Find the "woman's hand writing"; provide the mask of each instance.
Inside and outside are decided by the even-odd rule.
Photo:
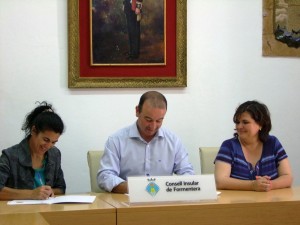
[[[37,188],[32,191],[32,199],[44,200],[49,198],[50,197],[54,197],[54,194],[52,189],[51,186],[43,185],[45,186],[41,186]]]

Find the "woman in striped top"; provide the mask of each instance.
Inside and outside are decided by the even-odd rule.
[[[268,191],[275,189],[291,187],[293,179],[290,165],[287,154],[278,139],[274,136],[269,135],[272,126],[269,111],[267,106],[257,101],[247,101],[239,106],[236,111],[233,118],[236,132],[234,137],[223,142],[217,155],[215,161],[215,176],[217,189],[247,190],[260,191]]]

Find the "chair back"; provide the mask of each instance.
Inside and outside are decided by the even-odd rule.
[[[89,168],[90,178],[91,192],[105,192],[105,191],[99,188],[97,184],[97,173],[99,169],[100,160],[104,152],[105,151],[88,151],[87,154],[87,159]]]
[[[201,166],[201,174],[213,174],[214,172],[214,161],[217,154],[219,150],[219,147],[201,147],[200,146],[199,151]]]

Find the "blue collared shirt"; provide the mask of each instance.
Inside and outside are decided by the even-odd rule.
[[[132,125],[122,129],[113,135],[109,137],[105,145],[104,155],[100,161],[100,168],[97,174],[97,179],[99,187],[109,192],[117,185],[127,180],[127,177],[132,176],[168,176],[174,173],[180,175],[186,174],[190,175],[194,174],[193,168],[188,159],[188,154],[182,143],[177,136],[165,128],[161,127],[158,131],[153,139],[148,143],[140,136],[136,123]]]

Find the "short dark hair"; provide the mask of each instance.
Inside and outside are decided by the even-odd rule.
[[[164,108],[167,109],[167,101],[164,95],[159,92],[155,91],[150,91],[145,93],[144,93],[140,98],[138,106],[139,112],[143,111],[142,110],[143,105],[145,101],[150,99],[150,104],[154,107],[160,108]]]
[[[243,103],[237,108],[233,118],[234,123],[237,123],[242,113],[247,112],[251,115],[251,116],[256,122],[258,124],[261,126],[261,130],[259,132],[259,138],[262,142],[266,141],[269,135],[269,133],[272,127],[270,115],[270,113],[266,105],[255,100],[251,101],[247,101]],[[234,137],[238,137],[238,133],[234,133]]]
[[[56,133],[62,134],[64,130],[64,124],[62,120],[59,115],[55,113],[53,109],[51,104],[50,104],[45,101],[41,102],[37,102],[39,105],[29,113],[27,115],[25,118],[25,122],[23,123],[22,128],[25,132],[25,136],[27,137],[31,135],[31,130],[33,126],[35,126],[37,133],[42,132],[47,130],[52,131]]]

